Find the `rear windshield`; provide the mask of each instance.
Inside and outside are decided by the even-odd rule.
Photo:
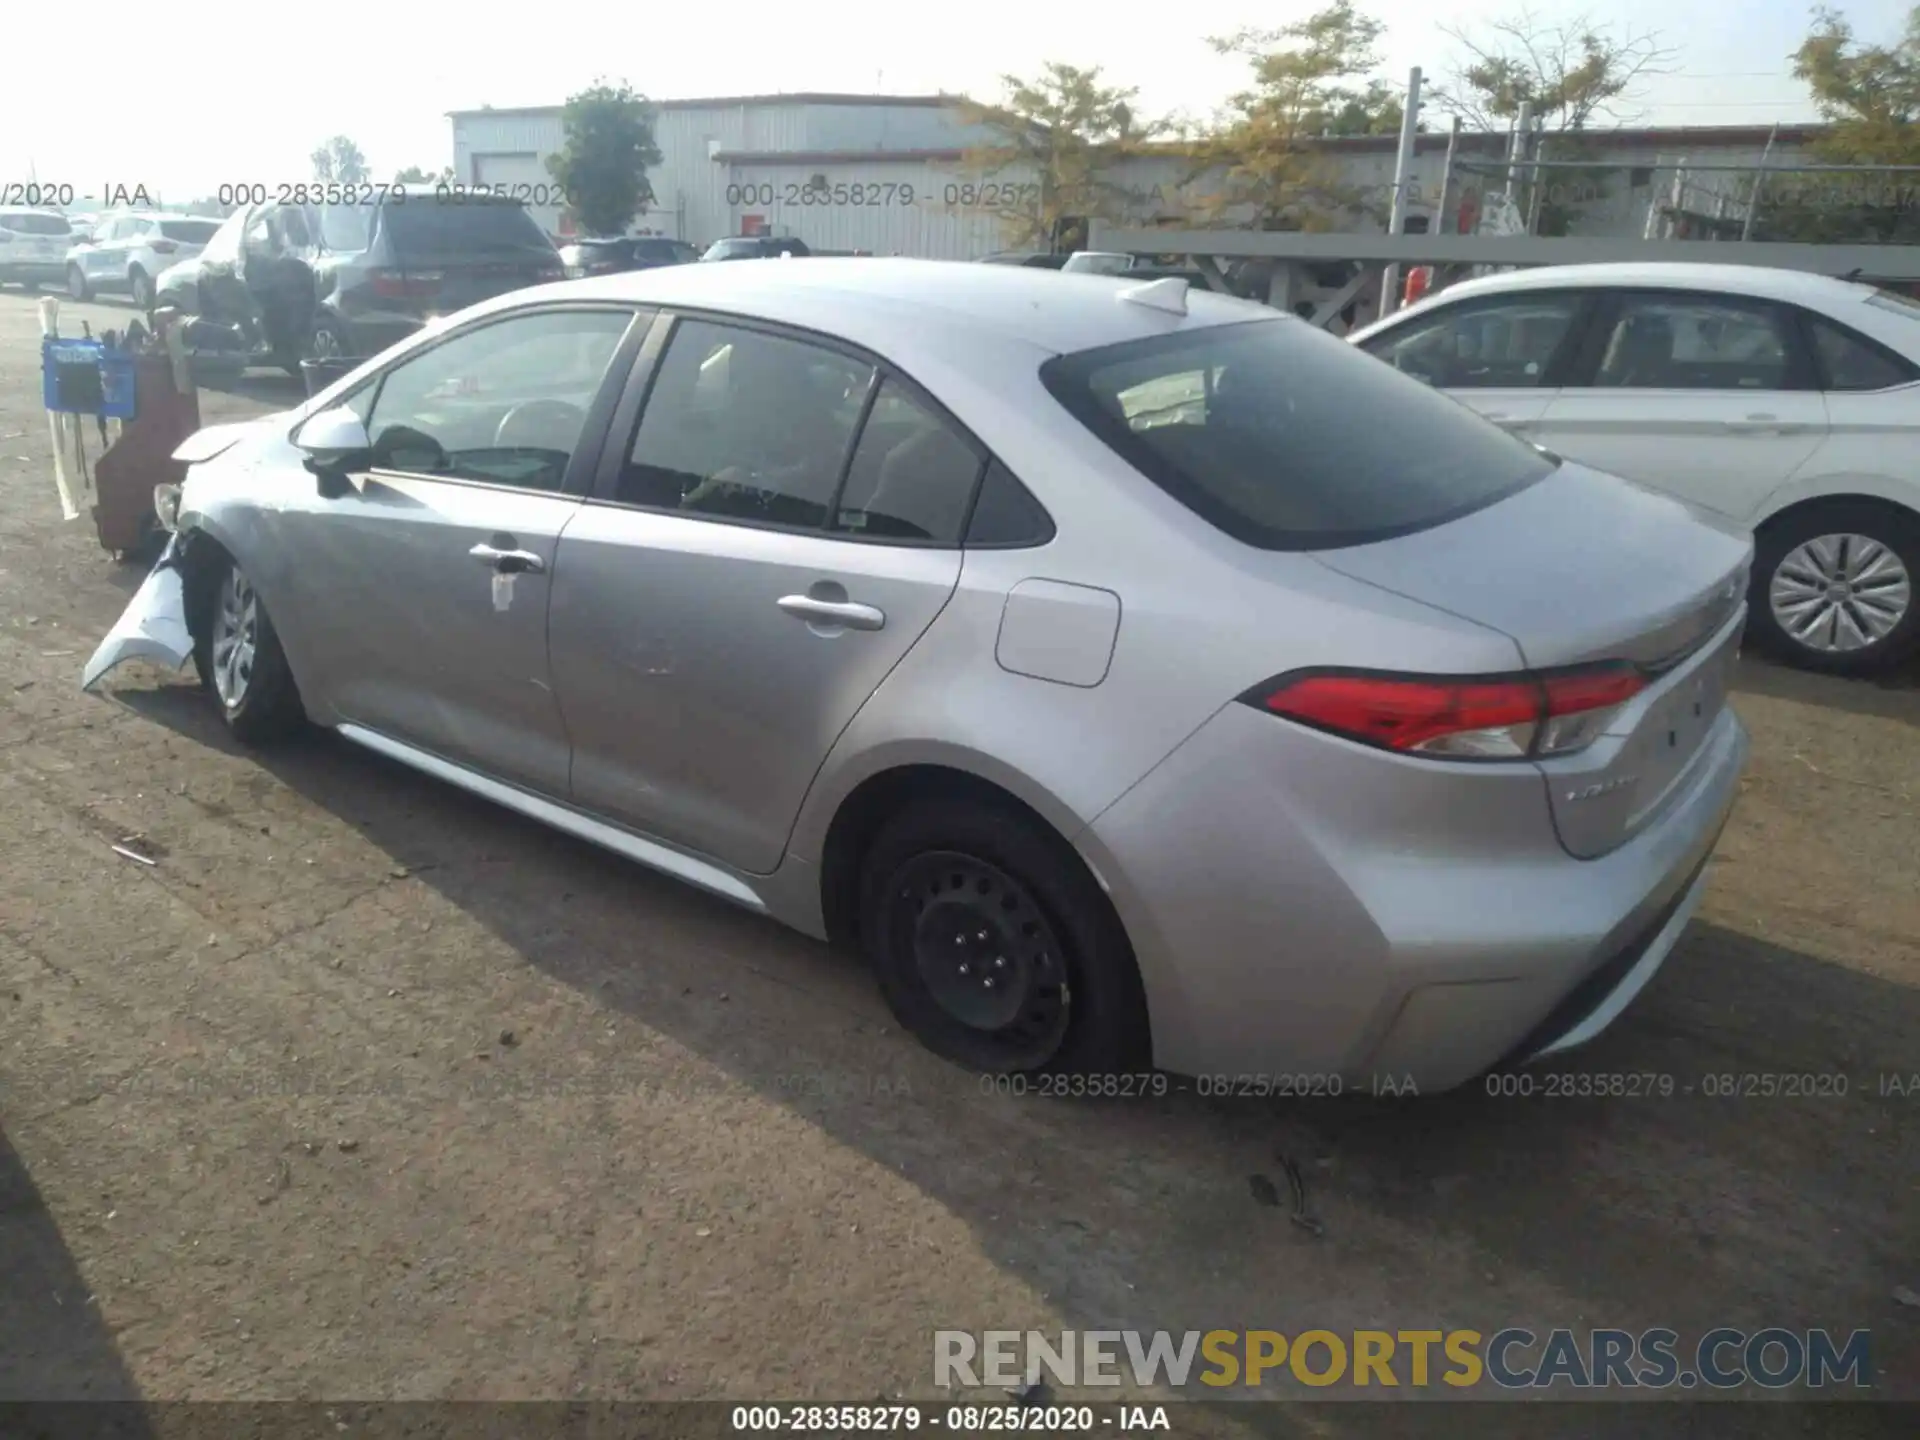
[[[0,213],[0,227],[17,234],[44,236],[65,236],[72,234],[72,228],[66,218],[59,215],[34,212],[9,211]]]
[[[1278,317],[1192,331],[1057,357],[1041,366],[1041,378],[1056,399],[1122,457],[1196,513],[1243,543],[1274,550],[1319,549],[1367,543],[1429,528],[1492,503],[1550,474],[1558,463],[1438,392],[1301,320]]]
[[[1920,319],[1920,301],[1909,295],[1885,289],[1877,289],[1868,299],[1868,303],[1889,312],[1903,315],[1910,319]]]
[[[164,238],[188,244],[204,245],[218,229],[219,221],[207,219],[162,220],[159,227]]]
[[[512,254],[531,251],[552,255],[552,243],[520,203],[467,196],[456,202],[423,195],[409,197],[405,202],[382,206],[382,225],[384,232],[400,250],[443,255],[482,254]]]
[[[689,261],[697,258],[697,253],[692,245],[683,242],[659,239],[640,239],[633,242],[632,254],[640,258],[674,261]]]
[[[367,248],[372,212],[371,204],[340,203],[314,206],[321,244],[327,250],[346,253],[362,251]]]

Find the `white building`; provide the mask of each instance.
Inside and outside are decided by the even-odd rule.
[[[987,133],[965,124],[950,96],[788,95],[657,101],[656,139],[663,161],[649,172],[656,203],[634,228],[704,245],[720,237],[761,231],[798,236],[812,248],[966,259],[997,247],[999,222],[962,163],[965,149],[989,142]],[[562,144],[561,108],[554,107],[459,111],[452,114],[455,177],[465,183],[503,184],[533,199],[532,212],[556,233],[564,233],[563,205],[544,163]]]
[[[993,142],[991,133],[966,121],[955,96],[796,94],[657,101],[656,139],[663,161],[649,173],[656,203],[634,228],[703,245],[723,236],[761,232],[797,236],[814,249],[970,259],[1009,245],[1002,214],[1033,202],[1036,177],[1010,171],[987,175],[968,163],[968,153]],[[1689,172],[1678,207],[1710,220],[1750,183],[1750,166],[1800,163],[1812,127],[1782,127],[1773,137],[1765,126],[1596,131],[1583,138],[1583,155],[1616,168],[1543,174],[1543,195],[1579,212],[1575,234],[1644,234],[1650,208],[1673,207],[1675,172],[1687,164],[1739,167],[1721,172]],[[459,182],[504,185],[529,199],[533,213],[556,235],[572,226],[544,161],[563,143],[560,106],[452,112],[454,167]],[[1498,163],[1508,151],[1506,135],[1462,134],[1441,214],[1448,136],[1420,135],[1415,156],[1413,213],[1432,228],[1454,230],[1481,193],[1503,188]],[[1182,156],[1166,154],[1130,158],[1116,177],[1132,197],[1125,219],[1138,224],[1191,224],[1202,204]],[[1347,183],[1367,190],[1384,214],[1392,182],[1396,142],[1391,136],[1320,141]],[[1546,155],[1571,154],[1559,137],[1549,136]]]

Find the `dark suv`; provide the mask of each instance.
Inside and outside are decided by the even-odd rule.
[[[430,319],[515,289],[564,278],[562,262],[551,241],[520,203],[501,198],[390,188],[365,201],[330,204],[271,203],[246,207],[226,219],[196,259],[163,272],[156,283],[155,307],[170,305],[233,333],[239,353],[297,370],[299,360],[372,355],[414,332]]]
[[[697,261],[700,253],[687,242],[659,237],[582,238],[561,247],[559,253],[569,278],[650,268]]]
[[[782,255],[805,257],[812,253],[802,241],[794,238],[757,235],[725,238],[714,242],[700,258],[704,261],[720,261],[778,257]]]

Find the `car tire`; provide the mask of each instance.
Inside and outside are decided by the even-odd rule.
[[[937,1054],[976,1071],[991,1073],[1134,1074],[1151,1064],[1146,1001],[1130,947],[1116,912],[1070,845],[1018,811],[964,798],[915,802],[884,825],[866,851],[861,868],[859,920],[860,942],[899,1023]]]
[[[153,307],[154,295],[153,283],[142,268],[135,266],[129,271],[129,287],[132,303],[144,313],[150,312]]]
[[[67,290],[70,297],[77,301],[85,302],[92,298],[92,291],[83,271],[76,265],[69,265],[67,272]]]
[[[1749,633],[1758,646],[1797,667],[1832,674],[1862,677],[1886,673],[1911,659],[1920,645],[1920,517],[1886,502],[1844,499],[1818,503],[1796,511],[1759,530],[1749,598]]]
[[[239,565],[224,556],[201,573],[197,594],[194,659],[202,682],[215,697],[230,732],[244,744],[259,745],[288,736],[304,726],[305,712],[292,672],[264,604]]]

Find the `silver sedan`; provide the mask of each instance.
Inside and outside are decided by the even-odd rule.
[[[981,1070],[1137,1074],[1145,1067],[1350,1088],[1384,1078],[1433,1090],[1590,1039],[1627,1005],[1675,946],[1734,798],[1747,740],[1725,697],[1743,623],[1750,542],[1664,498],[1545,453],[1306,323],[1184,283],[908,261],[820,260],[657,269],[523,291],[481,305],[369,362],[297,410],[195,436],[184,491],[161,495],[169,551],[85,671],[88,686],[129,656],[197,666],[236,736],[262,744],[311,723],[817,936],[861,947],[899,1019],[939,1053]]]

